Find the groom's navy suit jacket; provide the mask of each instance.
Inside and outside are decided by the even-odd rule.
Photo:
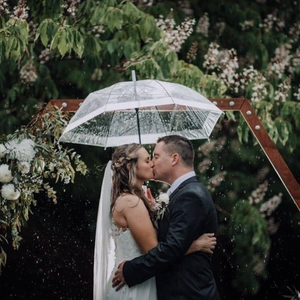
[[[197,177],[192,177],[183,182],[171,195],[169,204],[163,218],[159,223],[158,239],[159,241],[158,245],[146,254],[125,263],[123,269],[124,278],[129,287],[139,284],[156,275],[157,292],[159,300],[164,300],[168,299],[177,300],[198,300],[202,299],[209,300],[215,300],[220,299],[212,272],[211,254],[199,252],[184,256],[194,240],[204,233],[215,233],[217,228],[217,219],[215,207],[210,195],[206,188],[200,183]]]

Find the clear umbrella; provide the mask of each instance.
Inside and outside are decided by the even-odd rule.
[[[180,84],[154,80],[142,80],[136,81],[134,71],[133,74],[133,80],[129,82],[120,82],[111,86],[89,94],[73,117],[60,138],[60,142],[66,142],[107,147],[113,147],[129,143],[137,143],[148,144],[155,143],[158,137],[175,134],[187,137],[189,139],[208,139],[212,131],[222,112],[220,109],[199,93],[187,87]]]

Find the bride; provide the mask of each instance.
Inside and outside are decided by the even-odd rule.
[[[151,300],[157,300],[155,279],[154,277],[140,284],[130,288],[126,284],[118,293],[112,286],[112,277],[118,266],[121,262],[132,259],[146,253],[158,244],[154,221],[155,217],[151,195],[148,190],[148,197],[146,196],[142,187],[145,181],[153,179],[152,162],[148,153],[142,145],[138,144],[130,144],[117,147],[112,157],[112,162],[107,165],[103,181],[98,214],[95,249],[94,270],[94,300],[101,300],[105,299],[116,300],[138,299]],[[196,251],[202,251],[211,253],[216,243],[216,240],[213,234],[204,234],[195,241],[186,254],[187,255]]]

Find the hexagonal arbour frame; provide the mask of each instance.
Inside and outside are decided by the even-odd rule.
[[[223,111],[239,111],[243,116],[249,127],[272,165],[293,200],[299,211],[300,211],[300,187],[281,155],[277,148],[269,136],[261,122],[251,106],[248,100],[244,98],[235,98],[229,99],[209,99]],[[44,112],[54,106],[62,107],[63,111],[76,112],[83,100],[84,99],[54,99],[49,101],[46,107],[43,111]]]

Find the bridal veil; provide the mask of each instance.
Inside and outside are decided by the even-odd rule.
[[[102,184],[99,206],[98,211],[96,231],[95,245],[94,258],[94,278],[93,299],[96,300],[105,299],[106,291],[107,284],[115,263],[115,246],[114,241],[112,237],[111,230],[111,216],[110,212],[111,196],[112,180],[111,161],[109,161],[106,167]]]

